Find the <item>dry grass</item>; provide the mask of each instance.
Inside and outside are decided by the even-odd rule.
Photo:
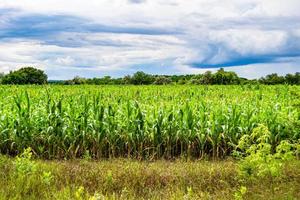
[[[0,199],[100,199],[105,197],[105,199],[234,199],[234,194],[243,186],[247,187],[247,192],[244,196],[244,199],[300,199],[300,161],[288,163],[282,176],[272,180],[275,190],[271,189],[271,179],[266,178],[258,180],[253,180],[249,179],[245,180],[238,176],[236,161],[184,161],[178,160],[173,162],[164,160],[152,162],[143,162],[132,160],[119,159],[115,160],[93,161],[82,160],[64,161],[34,161],[38,166],[38,171],[35,173],[51,172],[53,179],[50,185],[42,188],[42,184],[31,182],[28,191],[19,192],[16,188],[19,188],[17,184],[25,184],[14,179],[14,159],[10,158],[2,157],[0,164]],[[27,177],[29,181],[31,177]]]

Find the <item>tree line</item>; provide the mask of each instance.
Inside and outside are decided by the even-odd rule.
[[[153,84],[157,85],[178,84],[212,85],[228,85],[251,84],[259,84],[274,85],[279,84],[300,85],[300,72],[293,74],[288,74],[284,76],[281,76],[275,73],[266,76],[259,79],[254,79],[250,80],[239,76],[234,72],[230,71],[225,71],[222,67],[215,73],[208,71],[202,74],[174,75],[153,75],[140,71],[137,72],[132,75],[127,75],[121,78],[113,78],[109,76],[105,76],[100,78],[85,78],[77,76],[70,80],[55,81],[47,80],[47,76],[44,71],[31,67],[27,67],[14,71],[12,71],[7,74],[0,74],[0,84],[48,84],[75,85],[87,84],[94,85],[124,85],[128,84],[137,85],[148,85]]]
[[[131,76],[127,75],[122,78],[113,78],[109,76],[105,76],[101,78],[88,78],[90,79],[79,77],[77,76],[70,80],[57,82],[59,84],[74,85],[79,84],[106,85],[119,85],[123,84],[142,85],[148,85],[152,84],[156,85],[179,84],[212,85],[228,85],[251,84],[259,84],[274,85],[279,84],[300,85],[300,73],[298,72],[294,74],[288,74],[284,76],[281,76],[275,73],[266,76],[259,79],[254,79],[250,80],[239,76],[234,72],[230,71],[225,71],[222,67],[215,73],[208,71],[202,74],[175,75],[153,75],[145,73],[141,71],[136,72]]]

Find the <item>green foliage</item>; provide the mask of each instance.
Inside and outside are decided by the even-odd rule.
[[[141,71],[139,71],[135,73],[131,78],[131,79],[130,83],[136,85],[147,85],[153,83],[153,76],[152,76]]]
[[[92,159],[123,157],[151,160],[161,158],[173,159],[179,157],[192,159],[215,158],[223,158],[232,154],[235,146],[244,142],[245,148],[249,147],[247,141],[258,144],[257,138],[268,140],[266,143],[271,145],[271,152],[282,140],[297,141],[300,137],[298,98],[294,92],[299,90],[297,86],[183,86],[176,85],[157,86],[86,86],[51,86],[47,87],[33,86],[4,86],[0,87],[2,101],[0,103],[0,153],[14,156],[27,147],[31,147],[36,156],[40,158],[55,159],[83,158]],[[254,129],[260,123],[265,125],[265,129],[254,133],[250,136]],[[257,134],[268,132],[264,137]]]
[[[186,191],[187,189],[185,196],[184,194],[184,198],[182,199],[187,200],[191,200],[195,198],[194,192],[192,188],[193,187],[187,187]]]
[[[43,84],[47,83],[47,76],[42,70],[36,69],[32,67],[27,67],[14,71],[13,71],[6,75],[2,78],[2,84],[16,84],[20,85],[27,84]]]
[[[13,183],[13,187],[8,189],[14,190],[9,195],[8,199],[12,198],[13,199],[29,199],[33,196],[42,197],[42,194],[39,194],[39,191],[44,189],[50,186],[53,182],[53,176],[51,172],[47,171],[41,170],[39,166],[36,162],[32,160],[32,152],[31,148],[26,148],[22,154],[17,156],[13,162],[13,166],[12,171],[7,178],[7,181]]]
[[[101,78],[94,78],[90,79],[75,77],[71,80],[63,81],[51,81],[48,83],[55,84],[65,84],[69,85],[80,84],[103,85],[119,85],[124,84],[143,85],[147,85],[152,84],[157,85],[176,84],[181,85],[185,84],[202,85],[255,85],[259,84],[272,85],[283,84],[296,85],[300,85],[300,73],[288,74],[284,77],[276,74],[271,74],[258,80],[249,80],[245,78],[238,76],[235,72],[229,71],[225,71],[224,68],[220,68],[217,72],[213,73],[210,70],[202,74],[173,75],[152,75],[145,73],[141,71],[136,72],[133,76],[127,75],[122,78],[113,78],[109,76],[105,76]]]
[[[2,80],[5,75],[3,74],[5,73],[0,73],[0,85],[2,82]]]
[[[54,178],[51,172],[47,172],[43,171],[41,177],[42,183],[48,186],[50,186],[53,181]]]
[[[293,160],[295,158],[293,148],[294,145],[291,144],[286,140],[281,141],[279,145],[276,147],[276,151],[274,154],[272,151],[272,146],[270,143],[271,137],[271,133],[265,125],[260,125],[254,129],[251,135],[243,135],[237,147],[244,152],[244,156],[239,164],[241,175],[249,177],[263,177],[267,176],[276,177],[280,176],[282,172],[284,162]]]
[[[236,200],[243,200],[245,195],[247,191],[247,187],[243,186],[241,186],[239,190],[236,192],[235,191],[234,198]]]
[[[202,84],[209,85],[214,83],[214,79],[213,75],[211,71],[207,71],[207,73],[206,71],[200,79]]]
[[[102,199],[191,199],[300,199],[299,189],[300,183],[300,162],[296,160],[289,161],[281,175],[272,180],[267,177],[259,177],[259,179],[251,179],[240,177],[237,172],[239,167],[235,161],[220,161],[216,162],[206,161],[190,161],[178,160],[170,161],[162,160],[150,162],[140,162],[135,160],[123,159],[104,160],[96,162],[92,161],[88,162],[81,162],[80,160],[60,161],[56,160],[52,161],[33,160],[30,155],[30,151],[26,150],[24,154],[17,156],[26,160],[20,165],[28,165],[23,163],[32,162],[36,166],[35,170],[26,170],[26,176],[21,176],[16,167],[16,158],[9,158],[4,156],[0,156],[0,199]],[[271,183],[274,189],[270,188]]]
[[[293,165],[300,151],[300,131],[299,86],[272,86],[254,85],[232,86],[177,86],[104,86],[53,86],[49,87],[33,86],[0,86],[0,153],[17,157],[10,159],[0,155],[0,199],[97,199],[101,198],[116,199],[137,199],[146,194],[145,199],[160,199],[161,195],[167,193],[167,199],[201,199],[206,198],[219,199],[218,191],[224,199],[242,199],[258,191],[252,188],[255,183],[261,188],[262,181],[273,194],[279,193],[283,196],[299,197],[298,184],[300,185],[298,167],[285,170],[288,163]],[[187,160],[194,158],[223,158],[231,154],[235,148],[235,154],[240,158],[237,171],[234,164],[227,166],[218,161],[218,168],[204,162],[199,166],[205,166],[199,170],[198,162],[187,163],[183,162],[171,167],[173,162],[168,162],[157,167],[152,162],[132,163],[128,164],[112,159],[114,165],[109,165],[110,161],[103,161],[109,166],[92,167],[96,162],[87,162],[92,159],[123,157],[152,160],[156,158],[176,159],[180,157]],[[80,165],[63,162],[60,170],[58,165],[52,166],[51,170],[32,158],[34,152],[35,157],[46,158],[84,158]],[[23,147],[31,147],[23,151]],[[281,193],[279,187],[285,192]],[[22,151],[21,155],[15,156]]]
[[[227,72],[222,68],[216,72],[213,76],[213,81],[209,84],[229,85],[236,84],[240,83],[239,82],[239,78],[235,72]]]
[[[181,75],[151,75],[141,71],[136,72],[131,76],[127,75],[122,78],[113,78],[109,76],[105,76],[101,78],[94,78],[90,79],[77,76],[70,80],[62,81],[64,80],[50,80],[49,84],[63,85],[61,84],[70,85],[79,85],[83,84],[100,85],[119,85],[123,84],[144,85],[154,84],[156,85],[177,84],[181,85],[185,84],[204,85],[254,85],[259,83],[269,85],[285,84],[294,85],[300,85],[300,73],[298,72],[294,74],[288,74],[285,76],[280,76],[276,73],[268,75],[257,80],[249,80],[245,78],[238,76],[235,72],[229,71],[225,71],[224,68],[220,68],[217,72],[213,73],[210,70],[202,74],[198,74],[192,75],[193,74]],[[36,69],[32,67],[24,67],[19,70],[13,71],[6,75],[0,72],[0,83],[5,84],[43,84],[47,83],[47,75],[41,70]]]
[[[105,182],[105,186],[108,187],[108,188],[113,186],[114,184],[114,180],[113,175],[111,170],[110,169],[107,173]]]
[[[37,169],[37,165],[31,160],[32,156],[31,148],[26,148],[23,153],[19,156],[17,156],[15,161],[14,163],[17,177],[18,176],[22,176],[20,177],[28,176],[32,174],[36,173]]]
[[[77,188],[75,192],[75,200],[80,200],[87,199],[85,197],[85,193],[84,188],[85,187],[81,186]]]
[[[88,81],[84,78],[77,76],[75,77],[71,80],[65,81],[64,84],[69,85],[77,85],[86,84],[87,82]]]
[[[295,85],[299,85],[300,83],[300,73],[298,72],[293,75],[294,74],[287,74],[285,77],[285,82],[286,84]]]
[[[122,87],[108,86],[103,87],[89,86],[52,86],[47,88],[35,86],[25,87],[17,86],[13,87],[3,86],[0,95],[5,101],[0,102],[0,153],[14,155],[25,147],[31,147],[37,156],[44,158],[97,158],[128,157],[142,159],[187,157],[192,158],[202,158],[207,157],[220,158],[230,155],[235,144],[245,145],[248,138],[252,142],[263,138],[255,132],[250,136],[257,124],[264,123],[268,129],[268,135],[264,135],[270,144],[278,144],[283,140],[299,140],[299,110],[295,108],[297,100],[293,92],[299,87],[279,86],[242,87],[238,86],[166,86],[162,87],[154,86],[126,86]],[[267,132],[265,129],[259,132]]]
[[[163,85],[170,84],[172,82],[171,79],[168,78],[164,76],[160,76],[156,77],[154,82],[152,83],[158,85]]]

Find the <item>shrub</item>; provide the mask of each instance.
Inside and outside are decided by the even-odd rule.
[[[243,135],[239,142],[238,147],[244,153],[239,153],[235,155],[243,156],[239,164],[239,167],[241,175],[249,177],[267,177],[265,176],[275,177],[280,176],[282,172],[284,162],[292,160],[295,158],[293,149],[294,145],[290,143],[286,140],[281,141],[279,145],[276,148],[276,152],[272,154],[272,147],[270,143],[271,132],[264,125],[260,125],[254,129],[252,135]]]

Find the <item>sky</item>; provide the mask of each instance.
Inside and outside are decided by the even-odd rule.
[[[75,76],[88,77],[101,77],[107,75],[114,77],[119,77],[139,71],[143,71],[151,74],[183,74],[202,73],[208,70],[215,71],[222,67],[226,70],[233,71],[246,78],[258,78],[271,73],[283,74],[300,72],[300,0],[131,0],[5,0],[0,0],[0,71],[5,73],[27,66],[32,66],[45,70],[49,78],[58,80],[69,79]]]

